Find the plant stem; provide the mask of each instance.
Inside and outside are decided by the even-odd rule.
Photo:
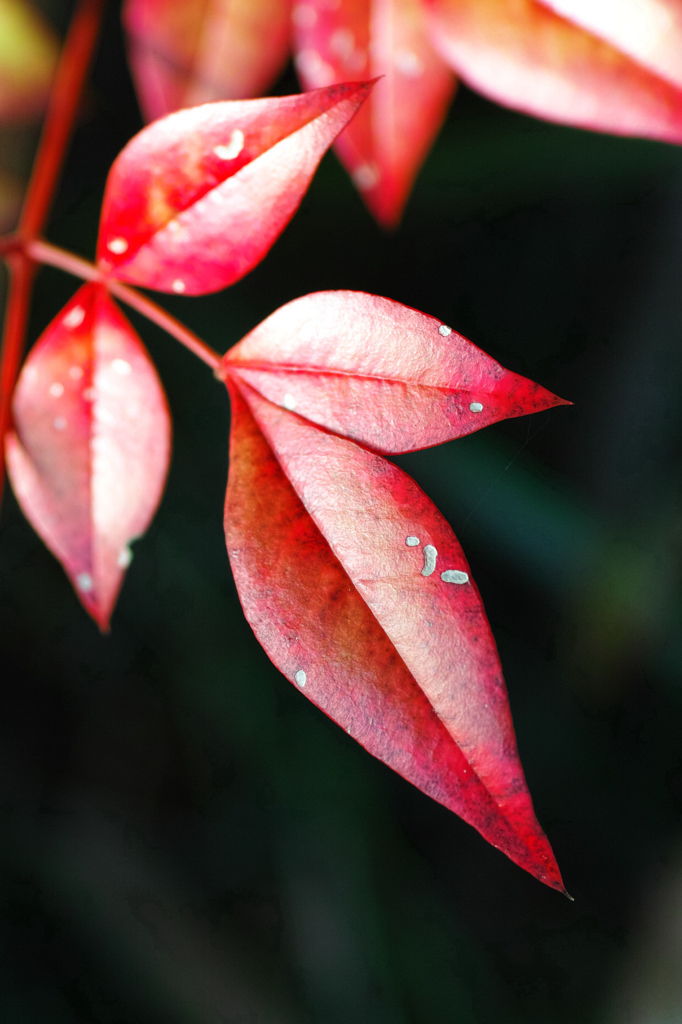
[[[74,14],[60,57],[38,150],[27,190],[19,223],[18,235],[28,241],[40,234],[44,227],[56,188],[65,153],[80,105],[82,92],[98,35],[104,7],[103,0],[81,0]]]
[[[103,283],[111,293],[171,335],[195,355],[215,371],[220,364],[221,356],[181,323],[155,303],[137,290],[119,282],[102,272],[93,264],[42,240],[37,240],[30,243],[26,249],[28,256],[37,262],[51,265],[87,281],[97,281]]]
[[[24,244],[41,232],[47,219],[68,143],[70,139],[99,30],[104,6],[103,0],[80,0],[71,22],[56,72],[38,150],[28,186],[17,233],[18,246],[8,245],[5,256],[9,272],[9,284],[0,357],[0,503],[4,484],[4,438],[11,419],[11,399],[22,355],[35,270]]]

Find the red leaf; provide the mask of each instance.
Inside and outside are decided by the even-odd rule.
[[[349,441],[324,432],[261,398],[248,386],[229,379],[233,405],[233,427],[225,518],[227,546],[242,606],[257,637],[276,666],[314,702],[367,749],[421,789],[463,817],[512,860],[550,886],[564,890],[551,849],[536,820],[519,761],[507,698],[494,641],[462,551],[448,524],[416,484],[400,469]]]
[[[294,7],[296,63],[301,80],[306,88],[320,87],[351,78],[385,76],[377,85],[368,103],[334,146],[372,213],[383,226],[396,226],[416,176],[442,124],[455,88],[455,78],[429,43],[420,0],[349,0],[333,5],[324,0],[311,0]]]
[[[172,114],[140,131],[119,154],[110,171],[103,204],[98,245],[99,264],[122,280],[168,292],[202,294],[222,289],[248,273],[265,255],[295,212],[324,152],[353,115],[371,90],[371,83],[352,83],[295,96],[208,104]]]
[[[278,309],[225,355],[221,371],[236,374],[269,400],[328,429],[389,454],[421,449],[464,435],[502,419],[528,414],[567,403],[525,378],[504,369],[481,350],[435,318],[385,298],[357,292],[339,291],[307,295]]]
[[[146,531],[162,494],[170,457],[170,419],[164,391],[146,351],[134,330],[101,286],[86,283],[42,334],[26,361],[16,387],[13,408],[15,430],[6,439],[8,474],[20,505],[31,524],[63,566],[85,608],[105,631],[131,554],[128,544]]]
[[[532,0],[424,0],[432,15],[432,39],[441,54],[467,83],[493,99],[539,117],[601,131],[654,138],[674,142],[682,142],[682,67],[679,56],[682,34],[679,0],[644,0],[623,5],[616,15],[613,4],[587,3],[582,0],[547,0],[546,5]],[[552,7],[611,40],[614,45],[558,15],[548,8]],[[670,27],[670,38],[665,40],[664,23]]]
[[[262,94],[276,78],[287,60],[290,37],[290,0],[127,0],[123,9],[123,20],[129,36],[130,60],[142,108],[148,121],[178,109],[209,101],[252,97]]]

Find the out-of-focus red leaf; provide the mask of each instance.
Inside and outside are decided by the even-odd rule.
[[[508,701],[493,637],[460,547],[448,524],[416,484],[402,470],[347,440],[331,435],[266,401],[245,384],[228,378],[234,408],[225,522],[228,551],[244,612],[269,657],[290,681],[374,755],[477,828],[486,839],[546,884],[564,890],[548,841],[537,823],[518,757]]]
[[[63,566],[85,608],[105,631],[131,554],[128,544],[146,531],[162,494],[170,457],[170,418],[163,388],[146,351],[136,333],[101,286],[86,283],[42,334],[26,361],[16,387],[13,406],[14,428],[6,438],[7,472],[20,505],[31,524]]]
[[[567,403],[526,378],[510,372],[441,321],[396,302],[361,292],[338,291],[309,294],[278,309],[229,351],[222,361],[222,372],[236,374],[266,398],[326,428],[387,454],[422,449],[472,432],[499,420],[536,412]]]
[[[350,83],[289,97],[212,103],[171,114],[142,130],[123,149],[110,170],[103,203],[98,244],[99,264],[121,280],[163,291],[197,295],[220,290],[245,275],[263,258],[295,212],[325,150],[353,116],[371,89],[371,83]]]
[[[39,15],[25,0],[0,0],[0,117],[2,121],[19,122],[36,117],[41,113],[47,100],[58,53],[58,45],[56,37]]]
[[[332,5],[325,0],[309,0],[294,7],[296,66],[305,88],[320,87],[352,78],[383,76],[363,110],[334,146],[375,218],[386,227],[394,226],[399,220],[418,171],[442,123],[455,88],[455,79],[448,67],[434,51],[426,33],[425,17],[420,0],[346,0]]]
[[[262,94],[275,79],[286,62],[290,39],[290,0],[127,0],[123,9],[123,21],[128,33],[130,60],[142,109],[148,121],[182,108],[220,99],[248,98]]]
[[[442,55],[469,85],[500,102],[537,116],[589,129],[682,142],[682,66],[674,40],[680,37],[680,5],[678,0],[644,0],[640,3],[591,3],[591,15],[584,0],[552,0],[546,4],[528,0],[423,0],[431,15],[432,41]],[[613,41],[615,46],[557,14],[550,7],[569,15]],[[663,43],[661,26],[669,15],[672,41]],[[624,43],[626,52],[616,48]]]

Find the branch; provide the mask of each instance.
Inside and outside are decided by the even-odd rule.
[[[37,153],[27,190],[17,233],[18,243],[29,241],[41,232],[47,219],[68,143],[70,139],[99,30],[104,6],[103,0],[81,0],[72,19],[60,58]],[[4,438],[11,419],[11,400],[23,350],[35,269],[28,256],[24,245],[15,245],[13,241],[3,240],[3,248],[10,276],[0,357],[0,503],[4,484]]]
[[[56,267],[84,280],[101,282],[114,295],[129,306],[163,329],[215,371],[218,367],[222,357],[181,323],[146,296],[134,289],[115,280],[101,271],[93,264],[42,240],[36,240],[27,245],[26,250],[28,256],[35,261]]]

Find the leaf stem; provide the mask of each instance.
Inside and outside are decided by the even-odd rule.
[[[104,0],[80,0],[70,25],[60,58],[51,92],[38,150],[28,186],[16,236],[12,239],[3,239],[2,250],[9,270],[9,283],[0,356],[0,503],[4,484],[4,438],[10,422],[12,395],[22,356],[29,312],[32,287],[36,269],[28,254],[26,243],[42,231],[50,210],[67,146],[72,133],[86,76],[90,65],[102,18]]]
[[[145,295],[105,274],[95,265],[53,245],[41,240],[35,240],[26,247],[27,254],[35,261],[53,266],[87,281],[98,281],[105,285],[110,293],[163,329],[215,371],[220,364],[221,356],[175,318],[164,310]]]

